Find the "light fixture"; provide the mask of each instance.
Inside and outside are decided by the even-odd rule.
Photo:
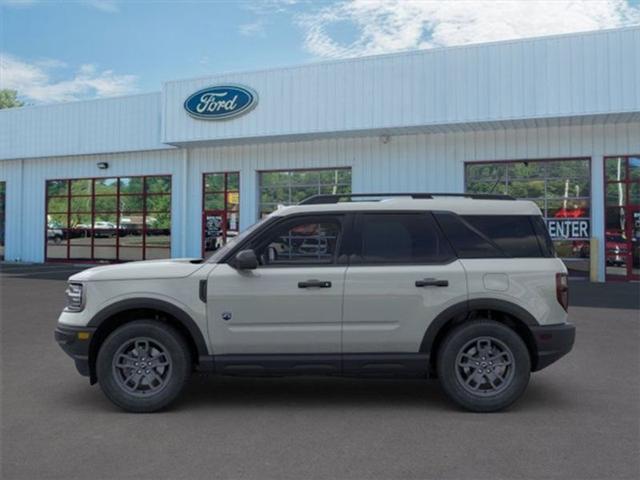
[[[384,144],[388,144],[390,140],[390,135],[386,134],[384,134],[380,136],[380,141]]]
[[[98,162],[97,165],[98,168],[103,170],[108,169],[109,165],[107,162]]]

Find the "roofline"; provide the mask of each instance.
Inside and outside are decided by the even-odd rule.
[[[74,105],[86,103],[107,101],[114,100],[118,100],[136,97],[143,97],[147,96],[162,95],[162,90],[158,91],[139,93],[135,93],[123,95],[103,97],[98,98],[84,99],[66,101],[54,103],[47,103],[32,105],[25,105],[18,107],[0,109],[0,115],[6,112],[11,112],[22,111],[31,109],[46,108],[57,106],[61,106]]]
[[[417,49],[411,49],[395,52],[379,54],[374,54],[356,57],[348,57],[336,59],[319,60],[296,64],[248,70],[231,70],[194,77],[185,77],[178,79],[166,80],[162,82],[163,86],[167,84],[189,81],[195,81],[209,79],[220,76],[265,73],[275,71],[287,71],[297,69],[340,64],[358,61],[369,61],[373,60],[425,54],[435,54],[444,51],[450,51],[462,49],[474,49],[489,46],[505,45],[521,43],[526,43],[570,37],[604,35],[608,33],[619,32],[630,30],[640,30],[640,25],[631,25],[623,27],[555,34],[539,36],[518,38],[466,44]]]
[[[189,81],[196,81],[231,75],[242,75],[264,73],[276,71],[287,71],[298,69],[312,68],[318,66],[338,65],[350,62],[363,62],[382,59],[430,54],[435,54],[445,51],[452,51],[462,49],[475,49],[490,46],[531,43],[538,41],[551,40],[570,37],[605,35],[614,32],[621,32],[633,30],[640,30],[640,25],[631,25],[623,27],[575,32],[494,41],[468,44],[437,47],[425,49],[413,49],[390,53],[314,61],[299,64],[248,70],[233,70],[195,77],[183,78],[161,81],[161,91],[154,91],[99,98],[76,100],[54,103],[31,105],[0,110],[1,115],[3,111],[8,112],[22,111],[28,109],[102,101],[148,96],[162,94],[165,85],[175,83]]]

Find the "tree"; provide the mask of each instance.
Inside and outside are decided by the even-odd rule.
[[[19,107],[23,106],[24,104],[23,102],[17,99],[17,91],[9,89],[2,89],[0,92],[0,109]]]

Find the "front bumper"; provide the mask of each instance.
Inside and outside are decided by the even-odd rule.
[[[66,353],[74,360],[76,368],[81,375],[86,376],[90,376],[89,354],[89,347],[96,328],[86,327],[77,327],[62,325],[59,324],[54,331],[54,338],[61,348]]]
[[[535,341],[537,353],[537,359],[532,370],[537,371],[542,369],[553,363],[568,353],[572,349],[575,339],[575,326],[571,324],[567,323],[566,324],[530,327]]]

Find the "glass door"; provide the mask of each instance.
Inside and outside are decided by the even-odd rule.
[[[606,273],[608,280],[640,280],[640,156],[623,156],[605,158],[605,239]]]
[[[202,254],[205,258],[221,247],[230,239],[237,235],[239,228],[239,172],[222,172],[220,173],[207,173],[203,175],[203,198],[202,231]]]
[[[634,206],[630,208],[631,237],[629,246],[630,256],[628,263],[630,266],[629,278],[633,280],[640,280],[640,207]]]

